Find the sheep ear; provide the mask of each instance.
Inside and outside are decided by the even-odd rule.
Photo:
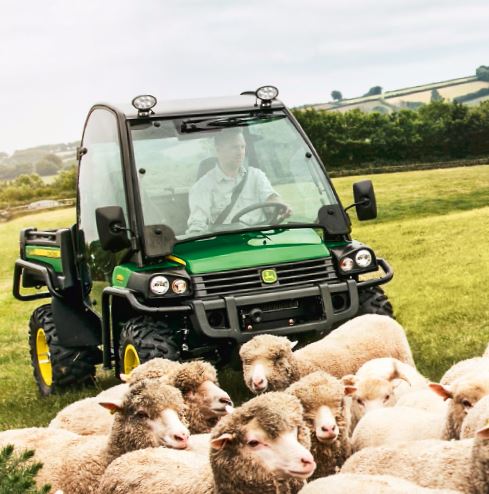
[[[481,438],[484,439],[489,439],[489,424],[476,431],[476,435]]]
[[[113,401],[111,402],[99,402],[99,405],[109,410],[111,414],[115,414],[116,412],[120,412],[122,409],[122,402]]]
[[[120,373],[119,377],[122,382],[127,383],[129,381],[130,375],[131,374],[128,374]]]
[[[349,396],[350,395],[354,394],[357,390],[358,389],[354,386],[347,385],[346,387],[345,385],[344,391],[345,395]]]
[[[298,343],[297,339],[296,341],[291,341],[290,344],[290,348],[293,349]]]
[[[229,433],[223,433],[222,435],[217,438],[212,439],[210,442],[211,447],[214,449],[219,450],[223,448],[226,444],[226,443],[231,441],[234,437],[235,436]]]
[[[453,397],[453,394],[450,386],[448,385],[444,385],[437,383],[429,383],[429,388],[444,399],[445,400],[446,400]]]
[[[356,376],[352,374],[347,374],[349,375],[346,375],[341,378],[341,382],[346,386],[355,386],[356,382]]]

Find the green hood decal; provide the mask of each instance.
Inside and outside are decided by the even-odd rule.
[[[262,232],[249,232],[216,236],[211,238],[180,243],[175,245],[173,254],[186,262],[186,269],[191,274],[199,274],[244,268],[263,265],[267,265],[326,257],[331,254],[319,235],[314,229],[308,228],[298,229],[280,229]]]

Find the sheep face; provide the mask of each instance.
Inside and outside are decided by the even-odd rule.
[[[340,381],[332,376],[322,371],[317,371],[306,376],[290,386],[286,391],[297,397],[300,401],[304,410],[304,418],[310,429],[315,435],[318,441],[322,443],[335,442],[346,427],[346,413],[344,396],[347,391]]]
[[[274,476],[283,477],[293,477],[301,479],[306,479],[311,476],[315,469],[316,465],[311,453],[298,441],[298,428],[282,432],[276,437],[271,437],[263,428],[256,419],[254,419],[244,426],[240,432],[240,446],[241,454]],[[225,447],[227,442],[235,441],[237,437],[225,432],[211,441],[211,448],[218,449]]]
[[[331,442],[335,441],[338,437],[339,433],[339,428],[333,411],[327,406],[320,406],[316,413],[314,417],[314,429],[316,437],[320,442]]]
[[[194,361],[181,364],[179,369],[175,373],[172,383],[181,391],[187,404],[197,410],[204,419],[210,419],[221,416],[226,414],[226,406],[232,406],[232,402],[228,394],[218,386],[217,375],[215,368],[209,362],[199,361]]]
[[[395,392],[397,383],[396,381],[390,381],[383,379],[366,378],[368,379],[355,379],[354,390],[350,395],[352,399],[351,409],[352,415],[358,419],[370,411],[376,409],[384,407],[394,406],[397,400]]]
[[[185,407],[181,393],[175,388],[165,384],[163,379],[147,379],[134,384],[126,394],[121,403],[100,403],[106,408],[111,409],[115,416],[111,434],[116,438],[116,442],[124,452],[149,447],[165,446],[180,449],[187,447],[187,441],[190,434],[187,428],[181,420],[185,412]]]
[[[450,385],[444,385],[436,383],[430,383],[429,386],[433,391],[443,397],[445,400],[452,399],[450,403],[447,418],[447,439],[458,439],[460,436],[460,432],[463,421],[469,411],[480,399],[489,394],[489,372],[482,372],[470,374],[460,378]]]
[[[203,417],[209,419],[227,414],[227,411],[233,404],[228,394],[213,382],[208,380],[198,386],[195,391],[188,391],[184,396],[185,401],[189,404],[192,403],[200,410]]]
[[[297,492],[303,485],[304,479],[312,474],[316,466],[313,458],[308,449],[310,445],[310,435],[303,418],[303,409],[298,398],[287,393],[271,392],[254,398],[236,409],[233,413],[222,418],[211,432],[211,444],[210,461],[215,480],[216,492],[256,492],[277,493],[277,482],[281,483],[282,492]]]
[[[247,387],[255,394],[259,394],[268,391],[278,391],[283,390],[298,378],[297,373],[297,367],[292,350],[295,344],[284,337],[279,337],[271,335],[261,335],[254,338],[242,346],[240,350],[240,356],[243,364],[244,380]]]

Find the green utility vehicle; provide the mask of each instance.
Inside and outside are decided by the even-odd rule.
[[[392,315],[392,307],[380,287],[394,276],[387,262],[376,257],[372,249],[350,238],[351,224],[316,151],[290,111],[276,97],[279,91],[271,85],[235,97],[163,102],[148,95],[136,97],[130,106],[94,105],[88,115],[77,157],[79,162],[77,220],[73,227],[44,231],[26,227],[20,235],[20,256],[15,265],[13,294],[20,300],[51,298],[50,303],[34,310],[30,322],[29,339],[34,375],[42,395],[93,379],[96,363],[114,369],[117,376],[152,358],[161,357],[177,360],[205,358],[219,365],[236,364],[239,346],[257,334],[270,333],[307,341],[320,338],[341,323],[357,315],[370,312]],[[370,180],[353,184],[354,204],[359,220],[376,218],[376,201]]]

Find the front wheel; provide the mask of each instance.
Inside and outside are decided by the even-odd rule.
[[[95,366],[97,347],[91,348],[68,348],[60,345],[56,328],[53,317],[51,304],[46,304],[36,309],[32,314],[29,325],[29,341],[31,360],[35,380],[42,396],[46,396],[75,385],[93,382],[95,374]]]
[[[139,316],[126,322],[121,332],[119,349],[120,365],[121,372],[128,375],[135,367],[152,359],[158,357],[176,361],[178,360],[180,356],[174,330],[170,329],[165,322],[145,316]]]
[[[357,315],[358,316],[365,314],[374,314],[385,315],[395,319],[392,305],[382,288],[378,286],[374,286],[359,290],[359,300],[360,306]]]

